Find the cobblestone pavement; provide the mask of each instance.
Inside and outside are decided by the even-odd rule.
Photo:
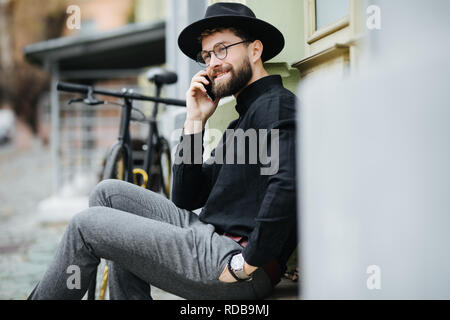
[[[1,146],[0,151],[0,299],[25,299],[42,275],[48,262],[53,255],[58,241],[65,227],[61,224],[47,225],[41,225],[37,219],[37,206],[40,201],[50,196],[51,192],[51,174],[50,151],[37,145],[28,151],[18,151],[10,146]]]

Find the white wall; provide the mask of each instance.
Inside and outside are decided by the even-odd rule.
[[[302,282],[302,299],[450,299],[450,293],[450,172],[450,150],[448,142],[450,135],[450,115],[449,102],[450,62],[447,56],[450,48],[446,35],[450,29],[450,23],[446,15],[450,10],[450,4],[447,0],[423,1],[392,0],[371,1],[381,8],[382,29],[371,33],[367,54],[363,59],[358,76],[344,80],[330,76],[310,80],[302,84],[299,91],[301,110],[299,114],[299,133],[300,219],[299,226],[301,241],[300,266]]]

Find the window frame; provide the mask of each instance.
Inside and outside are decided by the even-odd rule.
[[[348,15],[316,31],[316,0],[305,0],[305,37],[307,45],[311,45],[323,39],[328,37],[330,41],[325,41],[328,43],[334,40],[334,35],[341,30],[346,29],[345,31],[349,31],[351,22],[351,18],[354,5],[353,4],[354,0],[349,0],[349,11]],[[344,35],[347,39],[348,41],[349,35]],[[321,46],[321,49],[326,49]],[[345,42],[344,40],[339,42]]]
[[[356,56],[358,53],[358,43],[362,36],[361,32],[363,29],[361,18],[361,13],[364,5],[361,0],[349,0],[349,11],[348,15],[316,31],[316,0],[304,0],[304,38],[305,56],[299,61],[292,64],[292,67],[299,69],[302,77],[316,70],[325,69],[334,65],[339,64],[343,66],[349,66],[352,71],[355,66]]]

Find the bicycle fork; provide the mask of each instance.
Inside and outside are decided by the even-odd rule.
[[[125,98],[125,110],[121,111],[126,113],[121,117],[121,122],[120,126],[121,126],[120,134],[118,139],[124,149],[126,156],[123,160],[124,162],[124,168],[126,168],[124,175],[124,180],[128,182],[133,183],[133,163],[131,146],[130,127],[130,123],[132,108],[132,102],[129,98]]]
[[[155,135],[158,135],[156,123],[152,120],[149,125],[149,131],[147,143],[147,148],[145,156],[144,165],[144,170],[148,173],[150,173],[151,167],[152,165],[154,149],[153,150],[154,145],[153,140]],[[152,111],[152,119],[156,119],[156,115],[157,117],[159,103],[155,101],[154,107]],[[160,97],[162,86],[157,84],[156,87],[156,97]]]

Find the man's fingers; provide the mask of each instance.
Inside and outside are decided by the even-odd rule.
[[[195,76],[192,80],[191,84],[198,83],[202,83],[206,85],[210,84],[209,83],[209,81],[203,76]]]
[[[199,76],[203,76],[207,75],[207,74],[206,70],[200,70],[199,72],[194,75],[194,77]]]
[[[205,93],[207,92],[205,87],[201,84],[199,83],[195,83],[197,84],[193,84],[192,87],[201,91]]]
[[[194,83],[196,84],[192,84],[191,87],[190,92],[192,96],[194,96],[196,95],[198,91],[200,91],[206,94],[207,92],[204,86],[200,83]]]

